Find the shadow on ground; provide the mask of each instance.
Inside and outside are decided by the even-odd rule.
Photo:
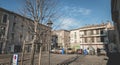
[[[108,58],[109,58],[106,65],[120,65],[120,53],[107,53]]]

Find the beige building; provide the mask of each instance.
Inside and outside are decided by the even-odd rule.
[[[57,37],[56,41],[57,39],[56,43],[59,49],[60,48],[66,48],[70,47],[70,42],[68,41],[70,41],[69,37],[70,39],[69,35],[69,31],[65,30],[57,30],[53,31],[53,34],[51,35],[56,35],[57,36],[56,39]]]
[[[70,44],[71,48],[75,49],[79,49],[80,47],[80,37],[79,33],[80,35],[79,29],[73,29],[75,30],[70,30]]]
[[[82,27],[78,29],[71,30],[70,33],[70,44],[72,48],[76,49],[80,48],[78,49],[86,49],[90,47],[94,48],[96,50],[98,48],[104,48],[106,44],[107,45],[109,43],[108,34],[108,30],[113,29],[113,27],[110,23],[109,21],[108,23],[104,23],[97,25],[90,25]]]
[[[34,34],[34,24],[33,20],[30,19],[22,16],[13,12],[7,10],[2,8],[0,8],[0,54],[1,52],[5,53],[18,52],[20,52],[21,51],[23,43],[23,40],[25,40],[27,45],[25,48],[27,52],[28,51],[29,52],[31,48],[31,44],[28,43],[30,43],[29,40],[30,42],[33,38]],[[37,43],[45,43],[43,44],[44,46],[43,48],[47,50],[48,50],[48,42],[50,42],[50,32],[51,28],[45,25],[39,24],[38,23],[38,27],[37,32],[38,32],[37,36],[40,36],[37,41]],[[35,48],[37,48],[41,45],[39,44],[35,46],[37,47]]]

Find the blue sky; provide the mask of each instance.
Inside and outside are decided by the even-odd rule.
[[[86,25],[87,24],[98,24],[103,22],[107,22],[108,20],[111,21],[111,10],[110,5],[111,7],[110,0],[59,0],[60,4],[59,2],[59,8],[60,8],[59,12],[61,13],[61,17],[57,20],[54,22],[55,23],[53,24],[58,26],[53,29],[65,29],[69,30],[78,28]],[[17,12],[18,14],[18,9],[22,7],[22,0],[0,0],[0,7],[2,7],[11,11]],[[60,26],[57,25],[61,24]]]

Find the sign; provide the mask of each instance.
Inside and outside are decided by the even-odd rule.
[[[18,54],[14,54],[13,56],[13,60],[12,65],[18,65]]]

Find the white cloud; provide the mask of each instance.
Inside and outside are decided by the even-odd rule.
[[[73,29],[80,27],[80,22],[77,22],[75,19],[71,18],[62,18],[58,21],[63,23],[61,23],[61,24],[57,22],[57,23],[54,24],[56,25],[60,24],[60,26],[56,29],[64,29],[68,30]]]
[[[82,26],[83,21],[80,20],[83,20],[79,17],[83,16],[81,17],[86,16],[87,16],[91,14],[92,10],[85,8],[76,7],[64,6],[65,7],[61,8],[61,11],[59,11],[63,13],[62,18],[57,19],[57,20],[54,24],[55,26],[56,24],[55,29],[64,29],[68,30],[75,29]]]
[[[91,11],[90,9],[80,8],[79,7],[78,12],[84,15],[88,15],[92,12]]]
[[[73,16],[86,15],[90,15],[92,11],[91,9],[84,8],[76,7],[72,7],[66,6],[62,9],[63,13],[64,13],[68,16]]]

